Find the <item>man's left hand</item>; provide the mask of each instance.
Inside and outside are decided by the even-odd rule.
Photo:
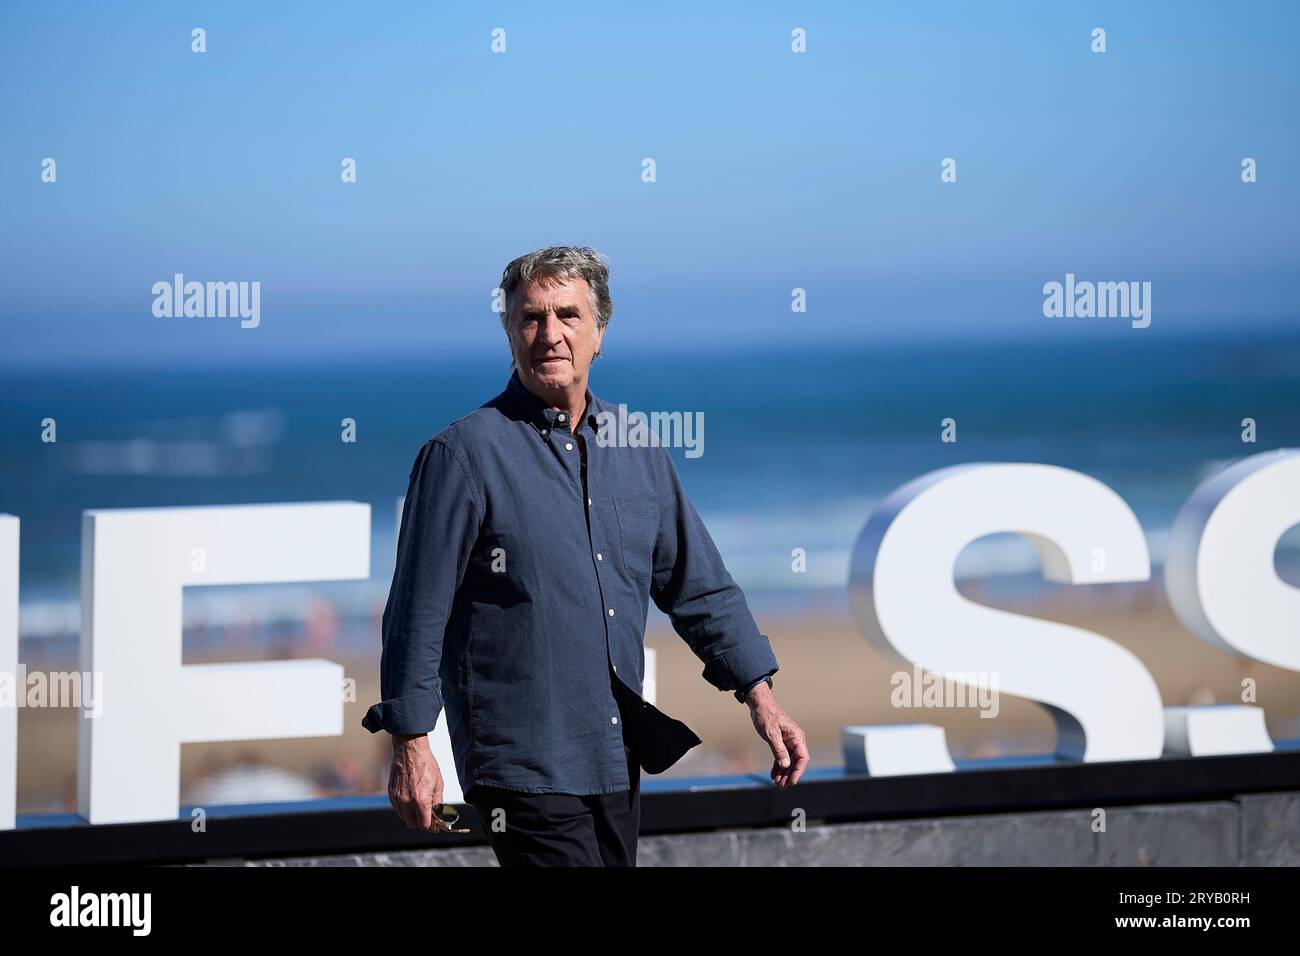
[[[765,682],[760,682],[749,693],[747,701],[754,726],[758,733],[771,747],[774,759],[771,776],[778,788],[785,789],[796,784],[810,760],[805,733],[777,702],[772,688]]]

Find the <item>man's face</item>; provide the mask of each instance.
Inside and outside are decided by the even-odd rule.
[[[603,329],[598,333],[587,284],[582,278],[560,279],[535,279],[517,291],[511,306],[513,313],[510,340],[513,355],[522,383],[535,393],[563,391],[579,385],[585,389],[588,370],[603,337]]]

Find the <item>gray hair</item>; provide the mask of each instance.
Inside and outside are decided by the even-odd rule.
[[[501,287],[503,298],[501,320],[503,328],[509,336],[510,322],[516,291],[531,281],[539,279],[561,280],[579,278],[584,280],[588,286],[591,309],[596,319],[597,332],[603,331],[614,313],[614,307],[608,286],[609,272],[606,262],[607,258],[591,247],[550,246],[516,258],[507,265],[502,275]]]

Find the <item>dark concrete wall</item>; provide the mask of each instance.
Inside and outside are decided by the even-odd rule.
[[[1300,792],[1246,795],[1222,801],[1106,808],[1106,832],[1093,832],[1093,812],[1086,809],[878,822],[827,824],[810,821],[800,832],[789,828],[744,829],[642,837],[638,852],[638,866],[882,866],[905,865],[1154,866],[1300,866]],[[289,866],[496,866],[496,859],[488,846],[467,848],[248,861],[211,861],[209,865]]]

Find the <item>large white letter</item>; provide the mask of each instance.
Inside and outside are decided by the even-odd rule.
[[[1234,656],[1292,670],[1300,670],[1300,639],[1296,630],[1300,617],[1300,591],[1283,582],[1275,570],[1275,551],[1280,536],[1300,521],[1300,454],[1292,448],[1252,455],[1226,468],[1200,485],[1182,508],[1172,528],[1165,571],[1166,589],[1173,609],[1183,624],[1203,641]],[[1186,722],[1178,751],[1194,755],[1272,751],[1261,708],[1234,705],[1170,709],[1168,719]]]
[[[850,569],[850,603],[859,628],[882,651],[971,686],[961,675],[997,671],[1000,690],[1043,703],[1057,725],[1057,757],[1088,762],[1155,758],[1161,756],[1164,730],[1160,697],[1154,680],[1137,657],[1121,646],[1093,632],[984,606],[963,598],[954,585],[954,564],[960,552],[972,541],[993,533],[1015,532],[1034,545],[1048,580],[1078,584],[1146,580],[1150,575],[1148,548],[1139,522],[1124,501],[1102,482],[1070,470],[1041,464],[971,464],[942,469],[912,481],[889,496],[873,514],[856,543]]]
[[[343,668],[324,659],[182,666],[182,587],[368,578],[370,561],[370,508],[358,502],[288,504],[86,511],[83,516],[81,661],[83,672],[102,673],[104,698],[101,715],[80,717],[78,747],[78,813],[92,824],[174,819],[179,816],[180,744],[185,742],[339,735],[343,726]]]

